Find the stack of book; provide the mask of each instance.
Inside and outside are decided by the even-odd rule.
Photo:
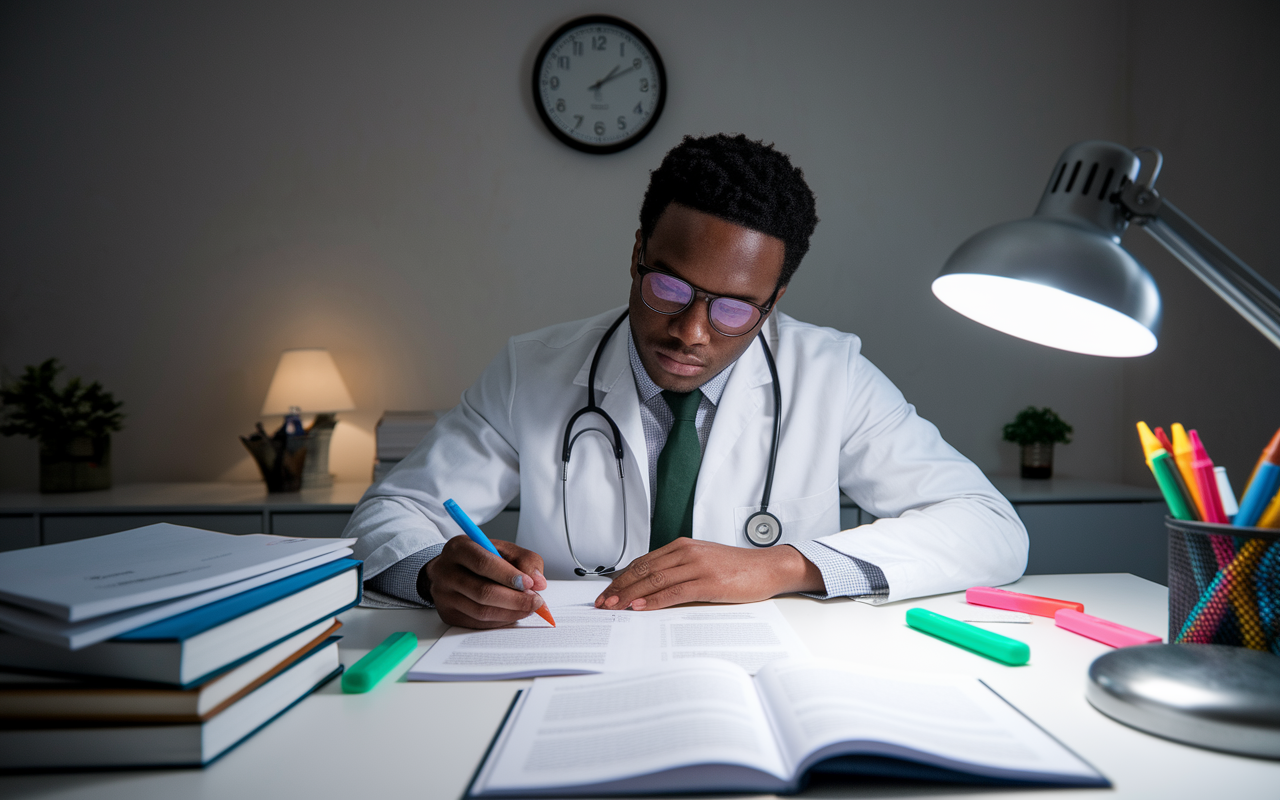
[[[293,538],[258,534],[234,536],[164,523],[91,539],[0,553],[0,770],[205,765],[228,751],[342,671],[337,645],[338,614],[361,600],[361,563],[350,558],[350,540]]]
[[[432,428],[443,412],[425,411],[385,411],[376,428],[376,456],[373,475],[374,483],[380,480],[415,448]]]

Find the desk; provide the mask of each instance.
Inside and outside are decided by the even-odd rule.
[[[529,682],[383,684],[368,695],[342,695],[335,680],[205,770],[0,777],[0,797],[48,800],[131,800],[155,798],[305,798],[309,800],[459,799],[517,689]],[[960,593],[875,607],[847,600],[816,601],[795,597],[780,598],[778,605],[815,655],[863,664],[980,676],[1043,727],[1101,770],[1115,785],[1114,793],[1101,790],[993,790],[953,785],[871,781],[811,789],[810,796],[885,797],[954,796],[1051,800],[1067,797],[1182,798],[1273,798],[1280,783],[1280,763],[1215,753],[1162,740],[1122,726],[1094,711],[1083,698],[1088,663],[1110,648],[1056,628],[1050,619],[1034,618],[1032,624],[1001,627],[1032,646],[1032,664],[1019,668],[1005,667],[910,630],[903,621],[906,608],[920,606],[943,612],[962,602]],[[1126,574],[1026,576],[1012,588],[1031,593],[1083,601],[1090,612],[1145,631],[1163,632],[1166,625],[1166,590],[1162,586]],[[342,660],[348,666],[394,630],[413,630],[423,642],[420,652],[445,629],[433,612],[355,610],[346,613]],[[849,636],[831,636],[833,629],[850,631]]]

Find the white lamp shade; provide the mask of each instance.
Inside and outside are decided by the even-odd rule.
[[[289,349],[282,354],[266,397],[261,413],[265,415],[286,414],[293,406],[309,413],[325,413],[354,410],[354,403],[330,353],[324,348]]]

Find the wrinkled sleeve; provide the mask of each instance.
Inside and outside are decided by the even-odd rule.
[[[364,573],[368,606],[422,606],[414,587],[410,593],[386,591],[393,586],[404,586],[404,576],[377,580],[380,575],[403,560],[432,548],[433,556],[448,538],[461,533],[443,508],[444,501],[452,498],[480,525],[495,517],[519,492],[518,452],[511,424],[511,411],[517,378],[513,344],[509,344],[462,396],[460,404],[445,414],[417,447],[380,482],[370,487],[354,511],[342,535],[354,539],[353,554],[365,562]]]
[[[840,484],[843,491],[878,521],[815,540],[834,551],[878,567],[888,591],[865,598],[870,602],[885,602],[961,590],[974,586],[1004,584],[1020,578],[1026,566],[1028,541],[1024,526],[1009,503],[974,464],[945,442],[935,426],[921,418],[884,374],[851,347],[842,447],[840,454]]]

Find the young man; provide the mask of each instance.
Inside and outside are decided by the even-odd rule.
[[[414,452],[364,496],[345,532],[366,564],[366,597],[373,603],[435,605],[446,623],[478,628],[508,624],[535,611],[546,580],[598,572],[612,576],[596,606],[640,610],[693,601],[747,602],[791,592],[886,601],[1013,581],[1025,568],[1028,537],[1013,509],[974,465],[945,443],[879,370],[862,357],[857,336],[801,323],[776,311],[817,224],[813,194],[787,156],[740,135],[684,139],[651,175],[630,260],[632,287],[628,307],[514,338]],[[461,534],[441,505],[450,497],[480,522],[491,518],[518,495],[522,506],[516,543],[494,542],[504,557],[495,558]],[[871,525],[839,531],[840,490],[880,519]]]

